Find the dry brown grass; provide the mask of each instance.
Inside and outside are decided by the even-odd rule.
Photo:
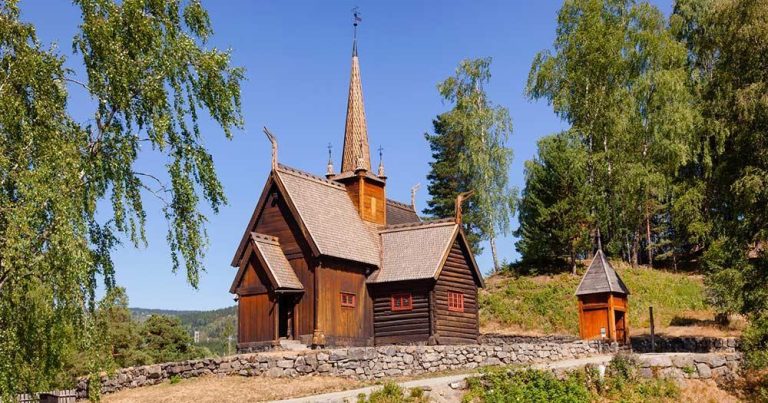
[[[157,385],[125,390],[116,393],[103,396],[103,401],[109,403],[148,402],[192,402],[196,403],[221,402],[265,401],[310,395],[352,389],[364,386],[361,382],[335,377],[304,377],[291,379],[279,378],[226,376],[205,376],[205,377],[186,379],[174,384],[167,382]]]
[[[690,403],[734,403],[742,401],[735,396],[717,387],[714,381],[710,380],[688,380],[681,389],[681,394],[679,398],[679,402]]]

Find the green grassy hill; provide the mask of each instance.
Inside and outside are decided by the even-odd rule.
[[[541,334],[578,334],[577,300],[574,293],[580,281],[582,272],[577,277],[567,273],[548,276],[514,276],[507,274],[493,275],[487,281],[487,288],[480,293],[482,329],[487,332],[497,332]],[[649,327],[648,307],[653,305],[656,327],[661,331],[684,327],[699,333],[710,334],[723,330],[714,327],[713,320],[714,313],[705,302],[703,276],[684,273],[675,273],[642,267],[632,268],[622,263],[613,263],[615,268],[631,292],[629,299],[629,322],[631,333],[635,334]]]

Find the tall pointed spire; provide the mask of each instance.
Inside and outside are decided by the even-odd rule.
[[[353,41],[351,74],[349,87],[347,111],[341,169],[341,173],[348,172],[353,172],[359,169],[371,170],[370,155],[370,150],[367,133],[367,125],[364,107],[359,63],[357,51],[357,26],[361,19],[356,8],[353,12],[354,37]]]

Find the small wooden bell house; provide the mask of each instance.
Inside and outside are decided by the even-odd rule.
[[[598,250],[592,260],[577,289],[576,294],[579,310],[579,334],[582,339],[602,339],[614,341],[623,344],[629,341],[628,313],[628,296],[630,292],[614,269],[607,260],[602,250]]]

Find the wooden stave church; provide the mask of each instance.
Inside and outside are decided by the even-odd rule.
[[[485,284],[461,226],[459,213],[455,218],[424,222],[419,218],[414,206],[387,199],[385,189],[387,179],[381,162],[376,174],[372,173],[357,46],[354,41],[341,171],[335,174],[330,159],[325,179],[278,163],[274,141],[272,169],[231,263],[238,270],[230,289],[238,302],[238,351],[254,351],[274,346],[282,339],[293,339],[312,346],[354,346],[409,343],[456,344],[476,343],[479,335],[478,288]]]

